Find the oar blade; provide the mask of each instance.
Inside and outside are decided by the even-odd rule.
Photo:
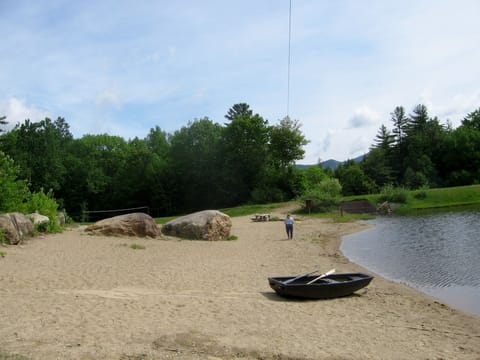
[[[309,285],[324,277],[328,276],[334,273],[335,273],[336,270],[334,269],[332,269],[328,271],[323,274],[322,274],[314,279],[308,282],[307,285]]]

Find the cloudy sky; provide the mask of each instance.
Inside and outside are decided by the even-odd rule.
[[[408,114],[419,103],[427,105],[431,116],[438,116],[442,122],[450,121],[455,128],[466,114],[480,107],[480,32],[478,28],[480,0],[412,0],[396,1],[374,0],[292,0],[291,24],[290,95],[288,102],[289,0],[82,0],[0,0],[0,116],[5,115],[11,126],[28,118],[33,121],[61,116],[65,118],[74,136],[106,133],[126,138],[145,137],[151,128],[158,125],[163,131],[174,132],[195,119],[206,117],[221,124],[226,122],[224,116],[233,104],[244,102],[273,125],[288,114],[302,124],[302,130],[311,143],[306,148],[306,157],[298,163],[310,164],[329,159],[344,160],[366,153],[382,123],[391,128],[390,114],[396,106],[404,106]]]

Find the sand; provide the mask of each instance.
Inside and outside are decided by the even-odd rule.
[[[367,228],[364,222],[336,224],[324,219],[304,219],[296,223],[293,240],[288,240],[281,221],[253,222],[247,217],[233,218],[232,234],[237,235],[238,240],[215,242],[181,240],[168,237],[153,239],[106,237],[86,235],[81,227],[75,227],[58,234],[35,237],[19,246],[0,247],[6,256],[0,259],[0,354],[20,354],[31,359],[344,359],[480,359],[480,318],[452,309],[438,301],[404,285],[389,282],[377,275],[370,285],[352,296],[337,299],[309,301],[289,300],[278,297],[269,287],[266,277],[307,273],[316,269],[324,271],[334,268],[339,272],[368,271],[348,261],[339,251],[340,236]],[[145,249],[131,249],[132,244],[143,245]],[[282,217],[284,213],[280,211],[272,215]]]

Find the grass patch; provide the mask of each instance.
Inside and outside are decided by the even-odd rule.
[[[30,359],[21,355],[15,354],[8,354],[1,351],[0,352],[0,360],[28,360]]]
[[[471,208],[480,208],[480,185],[473,185],[469,186],[431,189],[424,188],[416,190],[406,190],[402,189],[401,195],[406,194],[406,201],[393,211],[396,214],[402,214],[415,213],[420,210],[431,209],[441,209],[467,206]],[[298,205],[298,210],[292,212],[295,214],[315,218],[325,218],[332,219],[336,222],[346,222],[358,220],[366,220],[373,219],[376,215],[366,214],[351,214],[345,213],[341,216],[336,206],[324,212],[313,212],[308,213],[302,208],[302,204],[297,201],[292,201],[288,202],[263,204],[251,204],[218,210],[232,217],[244,216],[261,213],[271,213],[277,209],[285,206]],[[368,200],[372,205],[376,206],[382,203],[382,194],[367,194],[369,195],[348,196],[341,199],[343,201]],[[158,224],[163,224],[174,219],[181,215],[177,216],[158,218],[155,219]],[[272,217],[270,221],[283,221],[277,217]]]
[[[293,203],[289,202],[284,202],[286,203],[281,203],[259,204],[255,205],[251,204],[230,208],[226,208],[219,210],[222,212],[230,216],[231,217],[244,216],[253,214],[257,214],[270,213],[279,207],[286,206]]]
[[[448,207],[480,204],[480,185],[473,185],[469,186],[421,190],[424,193],[420,196],[416,195],[419,191],[411,191],[407,199],[407,207],[414,209]]]
[[[7,255],[7,253],[3,251],[0,251],[0,257],[3,258]]]
[[[281,203],[259,204],[251,204],[234,207],[227,208],[217,210],[231,217],[245,216],[260,213],[270,213],[276,209],[285,206],[296,204],[296,202],[283,202]],[[184,215],[180,215],[176,216],[163,217],[155,218],[155,222],[161,225],[166,223]]]
[[[415,213],[419,210],[434,209],[442,209],[458,207],[465,207],[476,208],[480,207],[480,185],[471,185],[468,186],[428,189],[424,188],[417,190],[413,190],[407,191],[406,201],[395,210],[395,214],[408,214]],[[380,204],[382,199],[381,194],[371,194],[369,195],[364,195],[344,197],[342,201],[351,201],[361,199],[365,199],[375,205]]]
[[[138,250],[143,250],[147,248],[143,245],[137,244],[133,243],[135,244],[131,244],[130,247],[131,249]]]
[[[230,235],[227,239],[227,240],[231,240],[231,241],[239,239],[238,238],[238,237],[234,235]]]
[[[143,250],[147,248],[143,245],[137,244],[136,243],[132,244],[123,243],[118,246],[124,247],[128,247],[135,250]]]

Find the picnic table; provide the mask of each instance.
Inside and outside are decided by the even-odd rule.
[[[252,220],[257,221],[270,221],[271,217],[271,214],[255,214],[255,215],[252,219]]]

